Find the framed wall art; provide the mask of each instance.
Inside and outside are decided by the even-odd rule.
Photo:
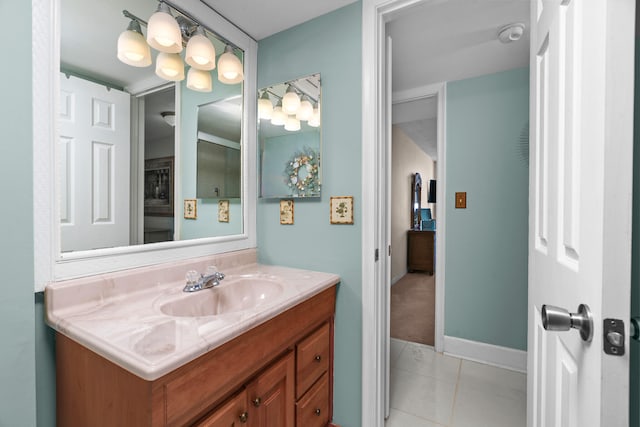
[[[184,218],[187,219],[197,219],[197,199],[185,199],[184,202]]]
[[[229,221],[229,200],[219,200],[218,205],[218,222],[228,223]]]
[[[280,224],[285,225],[294,225],[294,201],[289,199],[290,200],[280,200]]]
[[[353,196],[332,196],[330,199],[330,224],[354,224],[353,207]]]

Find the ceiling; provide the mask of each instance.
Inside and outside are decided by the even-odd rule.
[[[399,16],[387,24],[387,31],[392,39],[392,91],[396,93],[436,83],[459,80],[527,66],[529,62],[529,33],[528,29],[530,1],[526,0],[433,0],[403,10]],[[393,121],[431,157],[436,159],[435,98],[394,105]],[[516,22],[525,23],[525,33],[519,41],[507,44],[500,43],[496,35],[503,26]]]

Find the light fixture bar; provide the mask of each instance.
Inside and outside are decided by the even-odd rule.
[[[127,10],[122,10],[123,15],[128,18],[134,20],[143,25],[146,27],[147,27],[148,23],[135,15],[134,15]]]

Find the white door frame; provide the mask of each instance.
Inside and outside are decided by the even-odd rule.
[[[436,261],[435,270],[435,316],[434,349],[438,352],[444,351],[444,326],[445,294],[444,290],[445,278],[445,245],[446,237],[444,232],[445,228],[446,210],[445,195],[446,179],[446,82],[442,82],[393,93],[392,104],[398,104],[433,97],[437,98],[437,156],[435,160],[437,164],[436,211],[437,235],[437,242],[435,248]],[[385,202],[390,204],[390,199]]]
[[[419,4],[427,0],[363,0],[363,18],[362,59],[363,63],[362,110],[362,212],[367,212],[362,218],[362,333],[362,425],[370,427],[382,427],[384,422],[385,400],[385,388],[384,369],[386,361],[385,316],[383,316],[385,308],[385,273],[388,261],[387,248],[389,244],[385,228],[384,217],[387,201],[379,197],[379,190],[387,184],[384,177],[377,172],[384,169],[386,143],[385,88],[384,84],[385,68],[385,23],[397,16],[398,12],[407,7]],[[436,269],[442,272],[444,257],[438,256]],[[443,184],[439,183],[438,198],[442,199]],[[376,262],[375,253],[384,254],[380,257],[384,262]],[[444,176],[444,171],[438,170],[439,176]],[[438,242],[442,252],[444,245]],[[441,219],[440,215],[440,210],[436,215]],[[439,227],[444,226],[439,221]]]

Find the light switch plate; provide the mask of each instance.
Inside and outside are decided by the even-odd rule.
[[[467,193],[465,192],[456,192],[455,195],[455,207],[461,209],[466,209],[466,197]]]

